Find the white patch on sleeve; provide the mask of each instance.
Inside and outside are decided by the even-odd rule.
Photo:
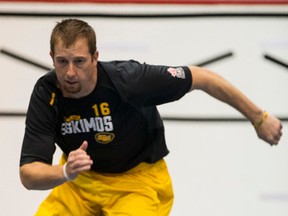
[[[166,70],[174,77],[181,78],[181,79],[185,79],[185,73],[183,68],[181,67],[175,68],[171,68],[171,67]]]

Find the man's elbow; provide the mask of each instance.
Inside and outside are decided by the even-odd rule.
[[[27,165],[22,165],[24,166],[20,166],[19,171],[20,179],[23,186],[28,190],[32,190],[33,188],[33,184],[32,184],[30,179],[31,179],[30,175],[29,175],[25,166]]]

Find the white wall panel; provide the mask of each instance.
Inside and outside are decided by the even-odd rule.
[[[197,63],[220,54],[231,51],[233,56],[206,66],[223,76],[237,86],[254,101],[269,112],[281,116],[288,116],[287,94],[288,90],[288,69],[264,59],[263,55],[268,53],[288,63],[288,18],[255,17],[235,18],[228,17],[224,18],[130,19],[85,17],[97,32],[100,60],[125,59],[133,59],[153,64],[183,65]],[[287,122],[284,123],[283,137],[278,147],[272,147],[259,140],[249,122],[235,123],[203,123],[165,122],[166,126],[167,143],[171,152],[167,159],[174,184],[175,202],[171,215],[226,216],[269,216],[288,216],[288,169]],[[24,118],[0,117],[0,141],[2,148],[2,155],[0,159],[0,167],[2,171],[0,189],[1,208],[0,215],[32,215],[49,191],[26,191],[19,181],[18,167],[24,128]],[[0,15],[0,49],[9,50],[52,67],[49,51],[49,39],[52,28],[61,18],[6,17]],[[0,11],[30,11],[66,12],[151,13],[236,12],[288,12],[288,7],[238,6],[203,6],[111,5],[84,5],[16,4],[0,3]],[[2,53],[0,54],[1,76],[0,95],[1,99],[0,111],[16,111],[25,112],[34,83],[43,74],[42,70],[14,59]],[[180,101],[158,107],[164,116],[200,117],[211,116],[239,117],[241,115],[228,106],[213,99],[201,92],[191,92]],[[60,152],[56,151],[55,162],[59,159]]]

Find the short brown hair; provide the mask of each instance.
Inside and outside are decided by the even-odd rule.
[[[77,39],[82,38],[86,38],[88,43],[89,51],[91,55],[95,55],[94,54],[96,50],[96,36],[95,32],[92,27],[85,22],[85,21],[77,19],[64,19],[55,26],[51,34],[50,41],[50,49],[52,54],[54,54],[55,48],[55,44],[60,40],[64,43],[65,47],[68,47],[72,45]]]

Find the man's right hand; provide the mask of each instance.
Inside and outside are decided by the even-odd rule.
[[[90,170],[93,163],[93,161],[89,158],[91,157],[87,154],[86,150],[88,147],[88,142],[86,141],[84,141],[81,146],[77,149],[73,151],[70,152],[67,159],[66,166],[63,166],[65,169],[67,177],[67,179],[72,180],[73,180],[77,177],[79,173]]]

